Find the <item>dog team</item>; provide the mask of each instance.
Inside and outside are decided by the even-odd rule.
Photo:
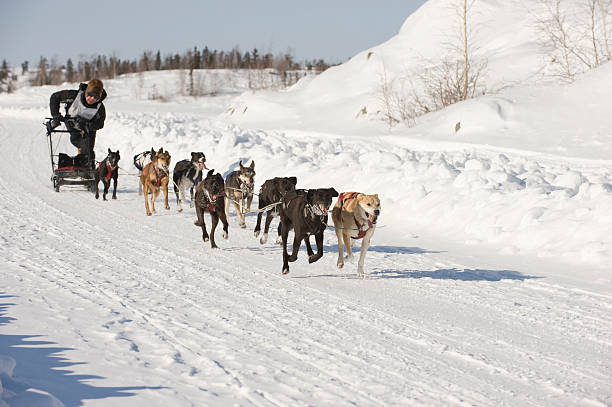
[[[275,216],[280,217],[276,242],[283,245],[283,259],[282,274],[289,273],[289,263],[296,260],[302,239],[306,245],[309,264],[318,261],[323,256],[323,234],[328,225],[328,217],[333,198],[338,197],[331,212],[338,243],[337,267],[343,268],[345,260],[353,260],[352,241],[362,240],[357,269],[359,277],[364,277],[364,260],[380,214],[380,201],[377,194],[369,195],[356,192],[344,192],[339,194],[334,188],[296,189],[297,177],[275,177],[264,182],[259,191],[259,205],[254,235],[259,238],[263,213],[267,212],[263,233],[260,238],[261,245],[267,242],[270,225]],[[223,226],[222,238],[228,239],[228,218],[232,202],[241,228],[246,228],[245,213],[250,212],[254,193],[255,162],[246,167],[240,162],[239,169],[230,173],[224,180],[221,174],[207,168],[205,155],[201,152],[191,152],[191,158],[180,161],[176,164],[171,178],[170,173],[171,154],[162,148],[157,151],[153,149],[134,156],[134,164],[139,171],[139,190],[144,196],[146,216],[156,213],[155,200],[163,192],[165,209],[170,209],[168,198],[168,187],[172,178],[178,211],[182,211],[186,188],[190,190],[190,207],[195,207],[197,218],[194,224],[202,228],[202,237],[205,242],[210,240],[211,248],[217,248],[214,235],[220,220]],[[101,180],[104,185],[103,199],[106,200],[111,178],[115,181],[112,198],[116,199],[119,151],[113,152],[109,148],[108,155],[96,168],[95,185],[96,200],[99,196],[98,184]],[[288,234],[292,228],[294,232],[293,246],[290,256],[287,249]],[[210,214],[212,223],[209,235],[204,218],[206,212]],[[310,235],[314,236],[317,252],[313,251],[310,242]]]

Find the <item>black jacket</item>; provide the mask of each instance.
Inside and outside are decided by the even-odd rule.
[[[86,103],[85,96],[85,91],[87,87],[87,83],[81,83],[78,90],[64,90],[53,93],[50,98],[50,109],[52,117],[57,117],[61,115],[59,110],[60,108],[60,103],[68,102],[67,108],[69,108],[74,100],[77,96],[79,91],[82,90],[82,103],[89,108],[94,106]],[[100,102],[100,106],[95,116],[89,121],[91,130],[95,131],[104,127],[104,122],[106,117],[105,108],[101,102],[106,98],[107,94],[104,89],[100,100],[96,103]]]

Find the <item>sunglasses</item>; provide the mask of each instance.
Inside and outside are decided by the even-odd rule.
[[[97,100],[98,98],[99,100],[99,95],[95,93],[87,93],[87,95],[85,96],[91,97]]]

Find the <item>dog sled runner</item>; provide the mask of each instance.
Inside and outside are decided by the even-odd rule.
[[[88,190],[93,191],[95,186],[95,168],[91,168],[87,165],[92,161],[87,152],[71,156],[65,153],[56,151],[58,144],[59,138],[66,134],[70,134],[70,130],[60,129],[58,128],[54,129],[49,126],[46,122],[47,139],[49,148],[52,170],[51,181],[56,192],[60,192],[60,187],[66,185],[73,186],[84,185]],[[55,119],[65,123],[72,119],[63,117]]]

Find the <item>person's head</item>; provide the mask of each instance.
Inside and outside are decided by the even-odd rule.
[[[102,96],[103,88],[103,82],[98,79],[93,79],[88,82],[85,94],[86,101],[88,104],[92,104],[100,100]]]

